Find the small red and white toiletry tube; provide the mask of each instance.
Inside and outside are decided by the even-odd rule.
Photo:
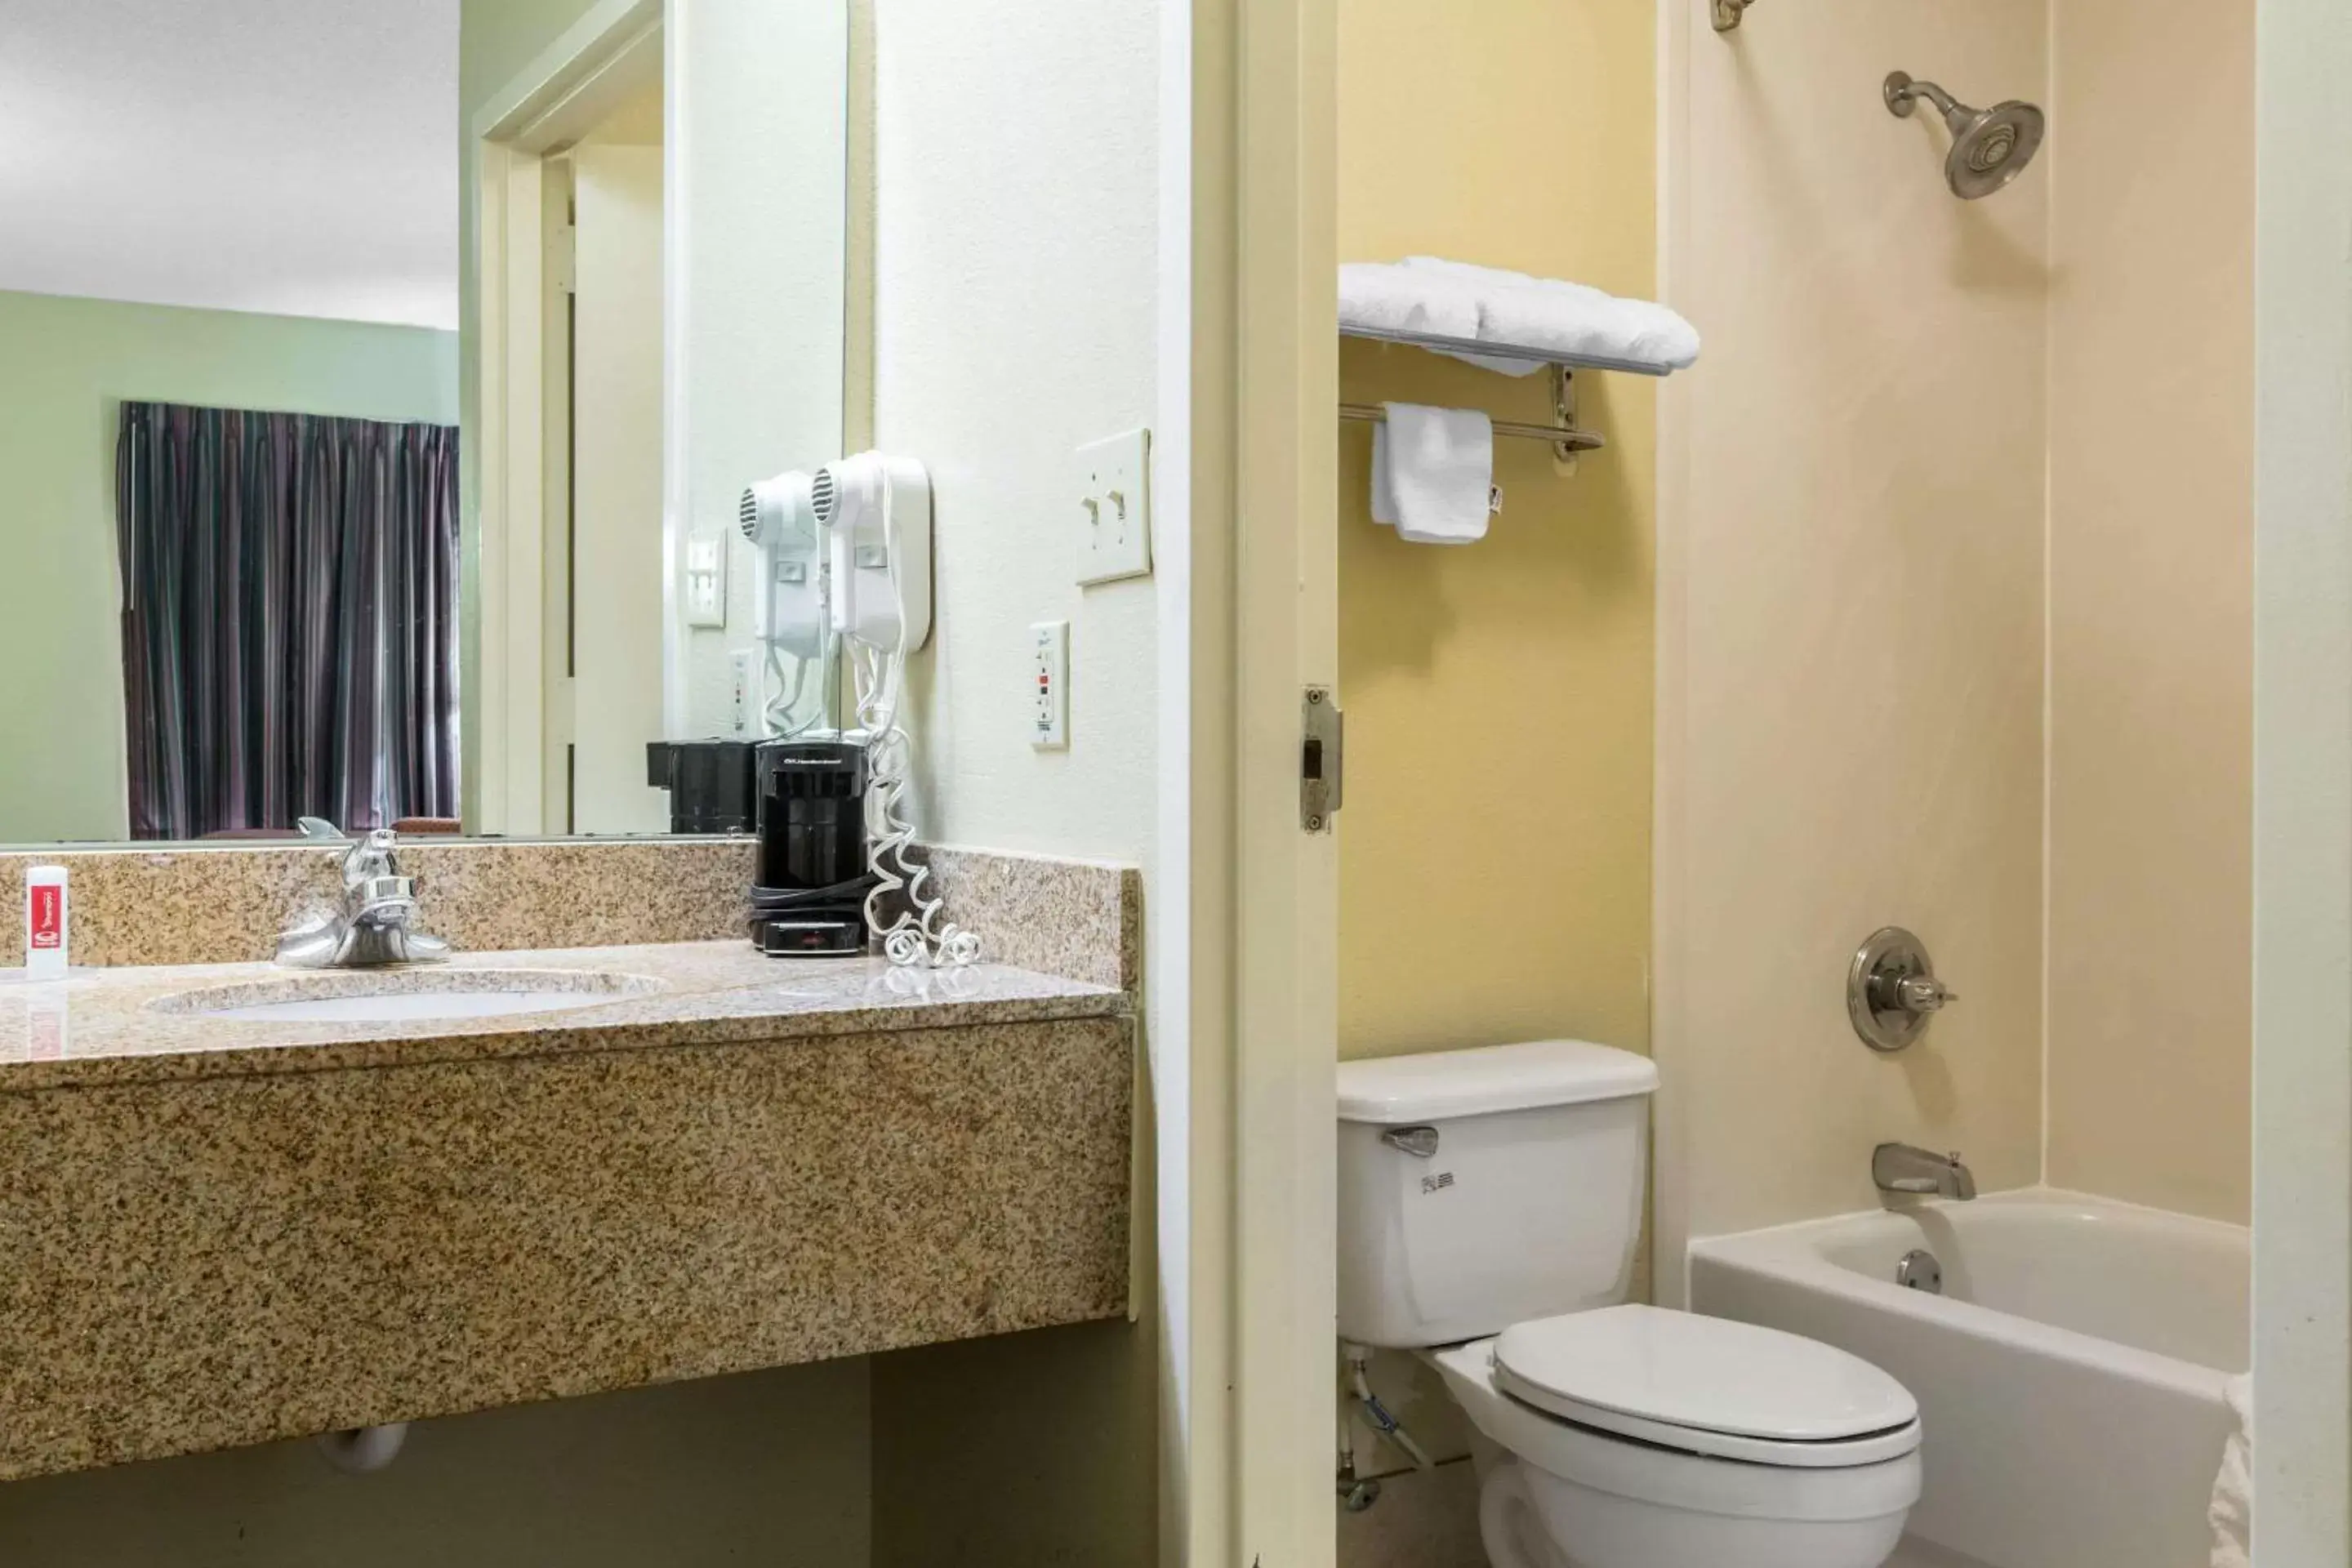
[[[27,981],[47,981],[66,979],[69,966],[69,910],[67,869],[58,866],[29,867],[26,879],[26,969]]]

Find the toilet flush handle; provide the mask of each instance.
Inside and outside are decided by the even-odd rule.
[[[1439,1133],[1435,1128],[1428,1126],[1391,1128],[1382,1132],[1381,1141],[1416,1158],[1426,1159],[1434,1158],[1439,1147]]]

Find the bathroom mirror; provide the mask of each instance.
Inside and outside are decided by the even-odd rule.
[[[759,733],[824,720],[825,682],[803,679],[754,623],[761,563],[737,525],[745,486],[843,451],[846,0],[418,0],[393,8],[361,0],[0,0],[0,845],[293,838],[299,817],[432,833],[530,837],[668,832],[670,799],[649,781],[648,742]]]

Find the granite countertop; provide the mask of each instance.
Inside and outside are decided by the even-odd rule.
[[[763,1041],[865,1033],[1130,1015],[1133,999],[1123,990],[993,964],[929,971],[896,969],[880,959],[771,959],[735,941],[462,954],[446,964],[372,971],[293,971],[265,963],[79,970],[61,983],[0,980],[0,1093],[65,1087]],[[226,1000],[266,1001],[369,994],[390,973],[406,989],[572,989],[583,974],[613,999],[566,1010],[486,1017],[391,1022],[268,1021],[221,1017],[186,1005],[189,993],[226,991]]]

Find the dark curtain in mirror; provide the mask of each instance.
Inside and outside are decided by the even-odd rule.
[[[135,837],[178,839],[290,833],[299,816],[323,816],[348,830],[457,814],[458,431],[451,426],[129,402],[121,406],[116,470],[131,832]]]

